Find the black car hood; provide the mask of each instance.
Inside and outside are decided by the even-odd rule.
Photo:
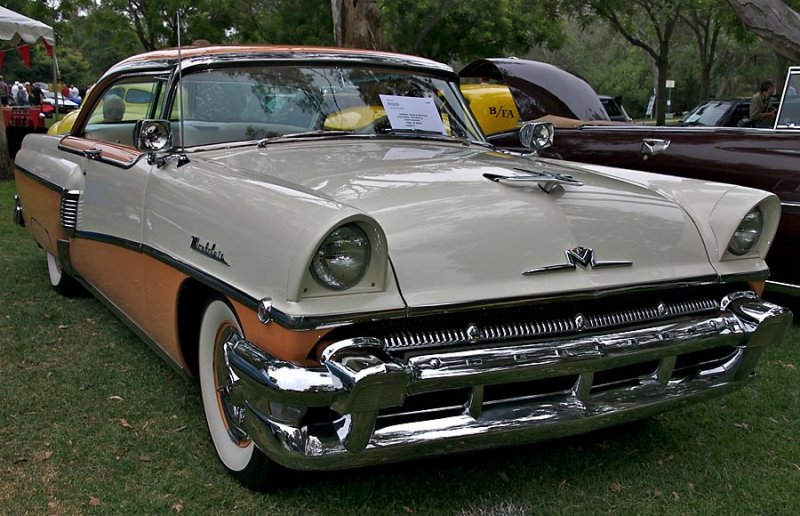
[[[589,121],[610,120],[596,93],[586,81],[553,65],[541,62],[514,58],[490,58],[474,61],[459,72],[460,78],[485,78],[504,82],[510,89],[519,113],[524,121],[535,120],[546,115],[551,115]]]

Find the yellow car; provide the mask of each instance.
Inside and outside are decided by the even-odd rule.
[[[47,134],[52,135],[61,135],[70,132],[81,110],[75,110],[63,116],[59,120],[52,124],[48,130]]]
[[[520,116],[508,86],[502,84],[484,83],[461,83],[460,89],[468,101],[470,109],[475,116],[480,126],[487,135],[494,134],[515,129],[521,124]]]

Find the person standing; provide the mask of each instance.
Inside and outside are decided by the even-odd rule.
[[[0,104],[3,106],[8,106],[10,103],[10,89],[8,85],[4,80],[3,76],[0,74]]]
[[[31,90],[29,94],[30,104],[36,106],[42,105],[42,91],[40,87],[38,82],[34,82],[31,87]]]
[[[15,81],[13,85],[11,86],[10,91],[11,96],[10,97],[10,102],[12,105],[17,103],[17,96],[20,88],[22,87],[19,81]]]
[[[767,80],[761,83],[759,91],[753,96],[750,105],[749,116],[754,127],[769,128],[773,127],[776,116],[776,110],[771,104],[770,98],[775,93],[775,84],[771,81]]]

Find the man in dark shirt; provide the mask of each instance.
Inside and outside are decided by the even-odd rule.
[[[752,98],[749,113],[749,118],[755,127],[769,128],[773,127],[776,115],[776,109],[770,105],[770,97],[775,93],[775,87],[772,81],[767,80],[761,83],[760,90]]]

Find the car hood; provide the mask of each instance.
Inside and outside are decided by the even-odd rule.
[[[707,257],[705,246],[692,219],[669,198],[635,184],[552,161],[489,152],[482,148],[400,141],[364,142],[333,140],[311,144],[283,143],[211,156],[207,158],[250,180],[276,181],[354,207],[372,216],[387,234],[389,255],[403,298],[413,307],[552,294],[700,277],[716,274]],[[522,187],[493,182],[484,175],[531,176],[517,169],[571,175],[584,185],[559,187],[547,194],[534,182]],[[596,266],[586,263],[569,269],[567,251],[579,247],[591,249]],[[611,261],[630,262],[630,265],[602,266]]]

